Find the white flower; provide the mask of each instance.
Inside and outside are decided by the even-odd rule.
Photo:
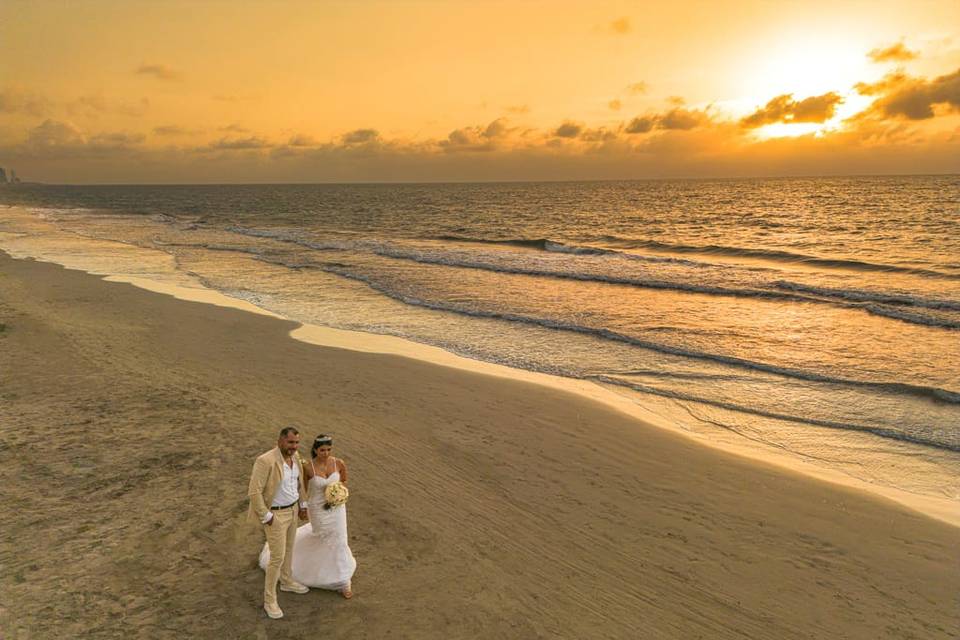
[[[340,481],[329,483],[324,489],[325,507],[327,509],[345,504],[347,501],[349,494],[347,487]]]

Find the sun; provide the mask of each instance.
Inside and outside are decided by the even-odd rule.
[[[736,84],[742,93],[735,103],[739,112],[745,116],[766,104],[774,97],[790,93],[796,101],[833,92],[843,97],[833,117],[822,123],[776,123],[757,128],[753,133],[757,138],[793,137],[807,135],[823,135],[843,128],[843,122],[869,105],[871,99],[861,95],[855,89],[856,83],[879,78],[883,70],[871,64],[865,53],[869,48],[866,43],[851,39],[847,36],[803,35],[778,39],[777,44],[753,58]]]

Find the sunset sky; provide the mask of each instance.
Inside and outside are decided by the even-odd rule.
[[[960,1],[795,1],[545,2],[464,0],[296,2],[185,2],[144,0],[67,2],[4,0],[0,5],[0,166],[15,168],[24,179],[51,182],[275,182],[607,179],[665,177],[960,172]]]

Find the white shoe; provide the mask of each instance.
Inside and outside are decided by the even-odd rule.
[[[278,619],[283,617],[283,613],[278,605],[272,605],[264,604],[264,609],[268,617],[272,619]]]
[[[299,594],[305,594],[309,592],[309,588],[301,583],[295,582],[291,582],[286,584],[281,584],[279,588],[281,591],[294,593]]]

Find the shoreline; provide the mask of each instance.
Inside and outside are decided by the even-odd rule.
[[[469,358],[432,346],[394,336],[345,330],[294,321],[248,302],[199,285],[195,288],[138,277],[113,275],[102,275],[105,281],[126,283],[151,292],[169,296],[176,299],[203,303],[266,316],[299,324],[288,333],[292,339],[315,345],[358,352],[394,355],[415,359],[431,364],[503,378],[528,382],[571,393],[599,402],[637,420],[645,425],[681,435],[702,446],[774,466],[791,473],[795,473],[884,498],[960,529],[960,501],[921,495],[855,478],[841,471],[806,462],[799,456],[783,452],[769,445],[722,442],[684,429],[647,410],[637,402],[593,382],[519,369]],[[46,262],[98,276],[92,272],[51,261]],[[0,253],[11,255],[1,248]]]
[[[316,630],[318,615],[332,637],[465,638],[507,637],[688,638],[956,638],[957,612],[949,605],[960,587],[954,566],[958,529],[877,497],[718,451],[663,429],[650,428],[606,404],[550,386],[430,364],[413,358],[322,347],[289,338],[297,323],[237,309],[184,301],[56,265],[0,255],[0,359],[17,367],[0,369],[0,472],[3,482],[0,506],[25,520],[0,539],[0,588],[5,596],[0,627],[12,637],[305,637]],[[246,483],[254,456],[273,445],[278,425],[300,424],[306,437],[329,432],[351,471],[350,543],[359,564],[350,602],[333,593],[281,594],[284,621],[268,621],[261,611],[262,576],[255,564],[262,534],[244,523]]]

